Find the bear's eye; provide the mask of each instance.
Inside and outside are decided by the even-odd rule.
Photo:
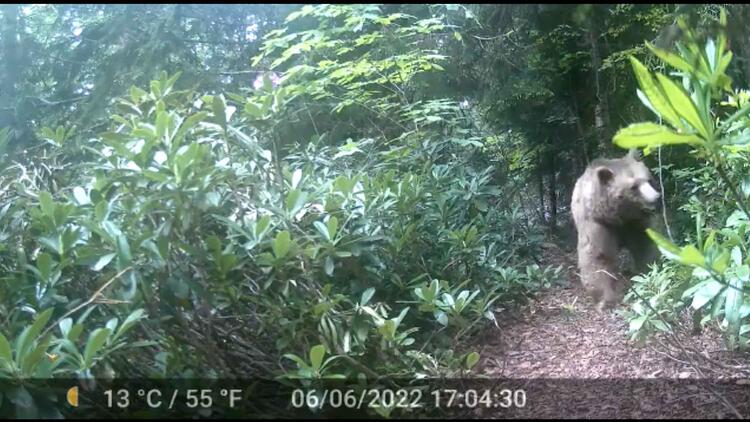
[[[631,186],[631,190],[636,191],[639,189],[639,184],[634,184]]]

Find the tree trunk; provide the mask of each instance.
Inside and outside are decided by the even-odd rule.
[[[542,222],[546,222],[545,207],[544,181],[543,156],[540,156],[538,159],[537,175],[538,187],[538,192],[539,204],[538,211]]]
[[[735,56],[740,65],[744,82],[741,86],[746,86],[750,80],[750,37],[746,32],[747,25],[750,21],[750,6],[743,4],[736,4],[731,6],[732,17],[728,23],[728,38],[729,42],[728,46],[730,50],[734,50]]]
[[[25,22],[19,5],[5,5],[0,10],[2,14],[2,20],[0,24],[0,36],[2,40],[2,46],[0,52],[0,65],[4,74],[0,74],[0,128],[10,127],[10,142],[17,145],[22,142],[27,144],[33,142],[35,136],[30,123],[32,118],[36,114],[32,101],[24,96],[22,83],[24,82],[23,71],[28,68],[31,62],[28,49],[24,43],[26,31]]]
[[[598,18],[596,11],[597,7],[595,4],[593,7],[588,34],[588,41],[590,45],[591,53],[591,68],[593,76],[595,93],[594,120],[594,126],[597,143],[602,154],[606,155],[611,149],[610,143],[608,140],[607,128],[609,124],[609,116],[607,102],[606,90],[601,88],[603,84],[600,69],[602,63],[601,52],[599,44]]]
[[[554,152],[549,149],[546,154],[547,158],[547,162],[546,169],[548,177],[548,202],[550,210],[550,217],[548,223],[551,228],[555,230],[557,226],[557,193],[556,166]]]
[[[575,127],[577,131],[578,139],[577,143],[581,148],[581,153],[578,157],[579,164],[578,169],[585,168],[591,160],[589,154],[587,147],[587,139],[585,131],[582,124],[582,117],[577,98],[577,94],[572,81],[568,76],[568,82],[569,86],[571,103],[568,107],[572,107],[572,113],[575,117]]]
[[[18,17],[20,9],[20,5],[6,5],[1,8],[2,14],[2,51],[3,73],[1,81],[2,85],[2,90],[0,90],[0,100],[2,103],[2,109],[0,116],[0,129],[7,126],[11,127],[12,133],[18,131],[16,119],[18,102],[17,89],[17,84],[20,78],[20,67],[18,38]]]

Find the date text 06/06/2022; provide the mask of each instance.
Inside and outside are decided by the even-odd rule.
[[[382,407],[421,408],[425,407],[446,408],[474,408],[478,407],[495,408],[523,408],[526,404],[526,393],[523,389],[479,390],[470,389],[461,391],[456,389],[438,389],[426,393],[421,389],[362,389],[361,391],[340,389],[312,389],[308,390],[296,389],[292,392],[291,405],[296,408],[301,408],[305,407],[319,409],[328,408],[338,408],[361,409],[365,407]]]

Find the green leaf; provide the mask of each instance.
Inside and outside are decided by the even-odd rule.
[[[46,191],[39,192],[39,197],[40,207],[43,213],[50,218],[54,218],[55,206],[52,197],[50,193]]]
[[[644,94],[648,99],[651,105],[663,119],[670,123],[675,128],[684,128],[677,113],[665,98],[659,87],[654,81],[651,74],[645,66],[633,56],[629,56],[640,87]]]
[[[411,307],[407,307],[403,309],[399,315],[399,316],[394,319],[397,325],[399,325],[402,321],[408,312],[410,308]]]
[[[108,216],[109,212],[109,205],[106,201],[99,201],[95,207],[95,216],[97,223],[103,223]]]
[[[302,369],[307,368],[309,368],[309,366],[303,359],[296,355],[292,354],[285,354],[282,356],[293,361],[297,363],[298,367]]]
[[[207,245],[209,250],[215,253],[220,253],[221,251],[221,242],[218,237],[219,236],[214,235],[210,235],[207,239]]]
[[[156,119],[156,138],[160,139],[169,138],[168,133],[168,128],[170,119],[168,113],[165,111],[158,111]]]
[[[150,89],[155,98],[159,99],[162,95],[159,82],[154,80],[150,82]]]
[[[289,231],[285,230],[278,233],[272,245],[273,252],[277,259],[283,258],[288,254],[291,244],[291,236]]]
[[[67,317],[69,318],[65,318],[58,323],[59,328],[61,333],[63,337],[67,337],[72,327],[72,318]]]
[[[698,266],[705,266],[705,258],[697,248],[693,245],[686,245],[681,251],[679,255],[680,262],[687,265]]]
[[[148,93],[142,89],[138,87],[134,86],[131,86],[130,91],[131,98],[134,103],[139,103],[141,98],[147,95],[148,95]]]
[[[257,239],[257,235],[246,230],[242,226],[231,220],[223,216],[218,215],[214,214],[213,217],[222,222],[230,229],[239,233],[243,235],[249,239]],[[163,258],[165,256],[163,252],[162,254]],[[254,228],[258,226],[253,226]],[[163,240],[166,242],[166,239]]]
[[[165,87],[165,93],[169,93],[174,84],[179,78],[182,74],[182,71],[178,71],[171,77],[167,80],[164,89]]]
[[[253,230],[254,228],[253,234],[258,241],[263,237],[270,227],[271,219],[271,215],[265,215],[258,219],[257,223],[254,225]]]
[[[679,256],[680,252],[680,248],[661,235],[657,232],[652,229],[646,229],[647,234],[657,245],[661,249],[675,256]]]
[[[52,315],[54,308],[50,308],[39,314],[38,314],[33,324],[22,331],[21,335],[17,338],[16,351],[16,362],[18,366],[21,366],[32,343],[42,330]]]
[[[62,245],[56,237],[55,239],[44,237],[40,237],[37,239],[42,245],[46,246],[54,252],[58,253],[59,255],[63,255],[64,251],[62,249]]]
[[[218,263],[220,270],[224,273],[231,271],[235,266],[237,262],[237,256],[230,254],[225,255],[221,255]]]
[[[708,38],[705,48],[706,56],[708,60],[709,64],[709,69],[715,69],[717,61],[717,51],[715,42],[712,38]]]
[[[37,345],[31,353],[30,353],[24,358],[22,367],[21,368],[22,372],[27,375],[33,375],[33,371],[42,360],[52,338],[51,334],[47,334]]]
[[[639,89],[636,89],[636,92],[637,96],[642,103],[652,112],[658,116],[659,114],[650,103],[650,102],[643,92]]]
[[[742,251],[740,247],[736,246],[732,248],[731,253],[731,258],[735,266],[741,266],[742,264]]]
[[[360,306],[363,306],[367,304],[373,296],[376,290],[374,287],[370,287],[363,292],[360,301]]]
[[[727,218],[726,223],[726,227],[734,228],[738,228],[748,224],[747,215],[741,210],[737,209]]]
[[[42,277],[43,281],[49,281],[52,270],[53,263],[52,258],[49,254],[45,253],[40,253],[37,259],[37,267]]]
[[[213,111],[217,122],[222,127],[225,132],[227,128],[226,105],[223,95],[218,95],[214,96],[212,104]]]
[[[302,170],[300,169],[296,169],[293,173],[292,175],[291,184],[292,189],[296,189],[298,186],[301,180],[302,176]]]
[[[77,341],[80,336],[82,333],[84,328],[82,323],[76,323],[78,324],[74,324],[71,328],[70,331],[66,337],[70,340],[73,341]],[[88,309],[94,309],[92,308],[94,307],[90,308]]]
[[[466,368],[469,369],[473,368],[478,362],[480,358],[480,354],[476,352],[472,352],[466,356]]]
[[[245,103],[244,110],[243,108],[245,114],[254,119],[258,120],[262,119],[265,115],[267,111],[267,107],[262,104],[250,100]]]
[[[122,296],[124,300],[131,300],[135,295],[137,287],[137,282],[136,271],[130,270],[124,275],[122,280],[124,284],[128,286],[128,290],[123,292]]]
[[[327,275],[329,276],[333,276],[334,270],[335,269],[334,262],[333,258],[331,256],[327,256],[325,260],[324,266],[324,270]]]
[[[12,361],[12,353],[11,346],[6,337],[0,332],[0,358],[9,365]]]
[[[317,372],[320,370],[326,350],[324,345],[320,344],[311,348],[310,353],[309,352],[311,364],[313,371]]]
[[[647,318],[647,317],[648,316],[644,315],[631,320],[629,324],[629,328],[631,332],[632,332],[640,330]]]
[[[87,205],[91,203],[91,202],[86,192],[82,187],[78,186],[76,186],[73,190],[74,199],[75,198],[79,205]]]
[[[691,306],[697,310],[703,307],[707,303],[717,296],[722,289],[723,285],[717,281],[713,280],[709,280],[697,290],[693,298]]]
[[[727,290],[727,294],[725,306],[725,316],[730,326],[737,328],[740,321],[740,310],[743,305],[743,291],[744,286],[750,279],[750,266],[745,264],[736,269],[736,274],[730,280],[730,286]]]
[[[695,135],[685,134],[679,134],[664,126],[649,122],[647,123],[638,123],[632,124],[625,128],[619,130],[612,140],[618,146],[625,149],[648,147],[656,147],[662,145],[689,144],[702,144],[704,141],[699,137]]]
[[[150,141],[156,138],[159,134],[158,129],[151,125],[142,123],[140,126],[132,130],[131,135],[137,138],[142,138],[147,141]],[[131,158],[132,154],[128,153],[125,157]],[[157,126],[159,125],[158,121],[159,117],[157,115]],[[164,116],[163,111],[159,116]]]
[[[670,259],[675,260],[684,264],[693,266],[704,267],[706,266],[705,256],[692,244],[681,248],[651,229],[646,230],[648,236],[655,242],[664,255]]]
[[[679,70],[683,71],[689,74],[696,70],[686,61],[678,55],[668,51],[660,49],[656,47],[652,44],[647,41],[646,45],[652,52],[654,54],[668,64]]]
[[[709,139],[709,130],[701,118],[695,105],[683,88],[674,83],[671,79],[658,72],[656,76],[660,83],[668,100],[676,112],[688,122],[705,139]]]
[[[377,328],[379,332],[385,339],[390,341],[394,339],[397,327],[395,321],[390,319],[383,322],[383,325]]]
[[[194,114],[185,119],[176,132],[174,137],[174,141],[179,143],[184,137],[186,133],[196,126],[208,116],[208,112],[202,111]]]
[[[118,264],[123,268],[131,262],[132,258],[127,238],[123,234],[119,234],[116,239],[117,239],[117,246]]]
[[[119,321],[117,317],[114,317],[107,321],[107,322],[105,325],[106,328],[110,329],[110,331],[114,331],[117,328],[118,322]]]
[[[448,326],[448,317],[446,313],[442,311],[437,311],[435,317],[437,322],[444,326]]]
[[[74,342],[76,340],[69,337],[68,338],[60,339],[59,343],[62,349],[69,353],[69,354],[75,358],[79,365],[83,363],[83,358],[77,348]]]
[[[131,313],[123,322],[115,334],[113,341],[118,339],[122,335],[126,332],[137,322],[144,317],[144,309],[137,309]]]
[[[750,133],[746,131],[742,132],[732,136],[728,136],[721,139],[716,143],[726,147],[732,148],[743,147],[749,143],[750,143]]]
[[[109,253],[111,254],[107,254],[100,257],[92,268],[95,271],[101,271],[105,266],[109,264],[116,255],[115,253]]]
[[[331,237],[330,237],[328,229],[326,225],[319,221],[315,221],[313,224],[314,226],[318,231],[326,240],[331,241]]]
[[[295,216],[305,204],[307,200],[307,193],[299,190],[298,189],[294,189],[287,194],[286,201],[286,208],[291,216]]]
[[[89,369],[92,364],[94,356],[102,347],[105,343],[111,332],[111,330],[107,328],[100,328],[93,331],[89,336],[87,343],[85,347],[83,356],[84,358],[84,368]]]
[[[711,266],[713,270],[720,274],[723,274],[729,266],[730,258],[730,254],[724,249],[719,256],[712,261]]]
[[[334,239],[336,234],[338,230],[338,220],[335,216],[331,216],[326,224],[327,227],[328,237],[330,240]]]

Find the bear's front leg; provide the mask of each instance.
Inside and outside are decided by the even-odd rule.
[[[622,279],[617,269],[618,240],[615,231],[595,221],[590,221],[579,230],[578,243],[578,257],[581,279],[583,286],[592,297],[598,310],[602,311],[616,305],[621,299],[622,291]]]
[[[643,225],[632,225],[623,230],[621,234],[624,245],[631,255],[636,273],[642,274],[648,271],[648,266],[658,261],[659,255],[658,251],[653,242],[648,236]]]

